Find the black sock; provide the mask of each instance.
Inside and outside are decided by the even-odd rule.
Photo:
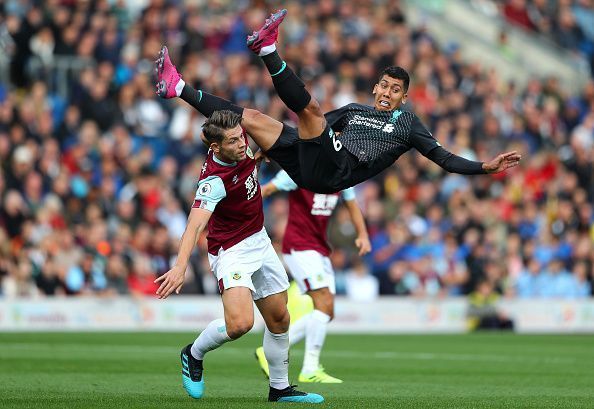
[[[278,75],[281,70],[282,70],[284,62],[281,58],[277,51],[275,51],[265,56],[261,57],[267,68],[269,72],[272,76]]]
[[[307,91],[303,82],[292,70],[285,62],[282,62],[280,69],[275,73],[271,73],[274,86],[279,96],[286,106],[294,112],[297,113],[301,112],[309,103],[311,99],[311,95]],[[278,55],[276,52],[272,54]]]
[[[191,105],[206,117],[209,118],[213,112],[220,110],[229,110],[242,115],[244,108],[236,105],[227,100],[205,92],[200,90],[196,90],[186,84],[183,89],[180,97],[185,101]]]

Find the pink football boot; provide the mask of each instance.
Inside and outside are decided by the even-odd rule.
[[[160,97],[169,99],[177,96],[176,91],[176,87],[181,79],[181,77],[176,68],[172,63],[169,57],[167,46],[163,46],[159,52],[159,56],[155,63],[157,76],[156,92]]]
[[[254,33],[247,38],[247,45],[255,54],[259,55],[262,48],[273,44],[277,41],[278,35],[278,28],[280,24],[284,19],[287,13],[287,9],[282,9],[271,15],[265,22],[262,28],[258,31],[254,31]]]

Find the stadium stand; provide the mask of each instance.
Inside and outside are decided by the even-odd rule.
[[[46,2],[6,0],[0,16],[0,297],[26,297],[131,294],[155,294],[154,278],[168,270],[183,228],[206,149],[197,135],[204,118],[182,102],[171,103],[155,97],[152,63],[162,44],[167,44],[187,83],[287,121],[297,120],[278,99],[263,66],[245,47],[245,37],[257,27],[268,12],[261,2],[212,0],[194,1],[56,1]],[[283,57],[305,79],[325,112],[350,102],[368,103],[378,71],[386,65],[401,65],[412,74],[408,106],[418,114],[444,146],[467,158],[485,160],[504,150],[518,149],[523,155],[523,164],[503,175],[472,177],[448,174],[416,153],[409,153],[387,171],[355,188],[372,236],[373,252],[361,261],[352,246],[355,231],[344,208],[339,208],[329,229],[339,292],[346,293],[355,279],[376,282],[380,295],[467,295],[486,279],[500,296],[591,298],[594,268],[594,79],[576,93],[569,91],[553,76],[531,78],[525,86],[503,78],[477,61],[464,61],[459,48],[440,47],[426,28],[409,25],[405,4],[400,1],[283,1],[290,14],[282,30]],[[508,20],[554,39],[560,46],[593,56],[592,24],[584,23],[594,12],[591,1],[565,1],[562,12],[538,8],[547,1],[494,2]],[[203,236],[192,260],[184,293],[216,293],[216,283],[209,272]],[[266,226],[275,243],[280,244],[287,215],[286,197],[275,197],[267,202]],[[273,165],[262,167],[261,179],[266,182],[277,169]],[[368,299],[376,296],[375,284],[371,284]]]

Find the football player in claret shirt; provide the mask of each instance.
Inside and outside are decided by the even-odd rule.
[[[174,292],[179,293],[184,281],[185,273],[190,255],[200,233],[207,227],[208,257],[211,269],[217,279],[224,309],[224,319],[214,320],[203,330],[195,341],[182,349],[181,358],[183,386],[192,398],[201,398],[204,392],[204,377],[203,360],[206,353],[219,347],[225,343],[240,337],[252,328],[254,319],[253,301],[261,313],[266,325],[263,344],[264,352],[270,365],[270,386],[268,400],[275,402],[295,402],[320,403],[324,399],[319,395],[297,391],[288,381],[288,354],[289,346],[288,331],[290,319],[287,306],[288,277],[263,226],[264,219],[261,193],[257,175],[257,162],[249,149],[247,136],[241,125],[241,116],[234,112],[222,110],[214,113],[203,125],[203,133],[210,146],[199,180],[195,198],[185,231],[182,237],[175,266],[154,282],[160,283],[157,293],[160,299],[166,298]]]
[[[320,356],[325,340],[327,325],[334,316],[335,277],[329,256],[331,251],[326,233],[329,220],[340,198],[344,200],[357,234],[355,242],[361,256],[369,252],[371,247],[363,216],[356,202],[354,189],[350,188],[334,194],[325,194],[315,193],[298,187],[285,171],[280,171],[271,181],[262,187],[262,196],[266,197],[278,191],[288,191],[289,211],[287,225],[282,244],[282,250],[284,261],[302,293],[306,293],[313,299],[314,311],[292,323],[289,330],[289,341],[292,346],[305,338],[305,354],[299,382],[334,383],[343,383],[340,379],[330,376],[320,364]],[[268,374],[268,366],[262,347],[256,349],[256,355],[263,370]]]
[[[271,15],[260,30],[248,37],[248,48],[261,57],[272,77],[272,81],[279,96],[288,108],[297,114],[299,121],[298,129],[288,126],[253,109],[245,109],[223,99],[186,85],[170,60],[166,47],[162,48],[157,61],[157,94],[164,98],[180,97],[206,116],[219,109],[227,109],[242,114],[243,120],[242,125],[267,156],[275,160],[299,186],[318,193],[334,193],[355,185],[376,175],[391,165],[404,153],[413,148],[449,172],[468,174],[497,173],[519,164],[521,156],[515,151],[500,154],[489,162],[469,161],[444,149],[413,113],[401,110],[406,101],[410,79],[408,74],[402,67],[389,67],[383,70],[373,89],[374,107],[353,103],[325,115],[321,112],[319,104],[307,91],[304,84],[280,57],[276,49],[279,26],[287,14],[285,9]]]

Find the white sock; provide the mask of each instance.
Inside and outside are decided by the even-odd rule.
[[[305,341],[306,346],[302,370],[303,373],[310,373],[316,371],[319,367],[319,358],[325,339],[328,324],[330,320],[330,316],[319,310],[314,310],[311,314],[311,316],[307,323]]]
[[[298,320],[290,325],[289,332],[289,341],[291,346],[299,342],[305,337],[306,331],[307,323],[311,317],[311,313],[302,317]]]
[[[264,332],[263,347],[264,351],[269,367],[269,372],[270,386],[276,389],[284,389],[289,386],[288,377],[289,351],[289,336],[288,332],[277,334],[271,333],[266,327]]]
[[[276,50],[276,45],[274,42],[273,44],[266,46],[262,47],[261,50],[258,55],[261,57],[266,55],[270,54]]]
[[[202,331],[191,347],[191,353],[193,357],[199,360],[203,360],[206,353],[219,347],[225,343],[233,340],[228,336],[224,319],[216,319],[208,324],[206,328]]]
[[[185,81],[182,79],[180,79],[176,85],[175,88],[176,96],[180,96],[185,85]]]

